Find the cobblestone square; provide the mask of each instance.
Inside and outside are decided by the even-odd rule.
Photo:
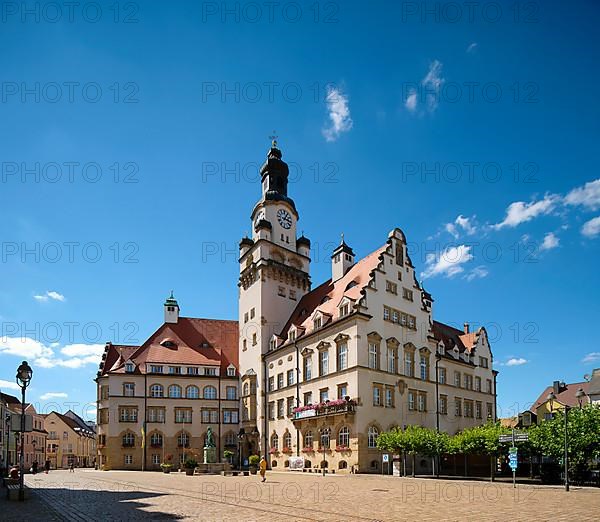
[[[560,487],[519,485],[514,490],[511,484],[473,481],[441,480],[370,475],[325,476],[288,472],[270,472],[266,483],[261,483],[257,477],[186,476],[179,473],[166,474],[119,471],[105,472],[86,470],[78,470],[74,473],[59,471],[26,477],[35,505],[50,509],[43,515],[50,520],[114,520],[289,521],[293,520],[330,521],[439,521],[554,520],[597,521],[600,510],[600,491],[592,488],[573,488],[568,494]],[[6,502],[2,520],[24,520],[17,502]]]

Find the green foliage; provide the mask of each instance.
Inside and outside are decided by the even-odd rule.
[[[499,423],[488,422],[487,424],[466,429],[453,437],[452,448],[454,453],[480,454],[495,455],[499,453],[502,445],[499,441],[499,436],[510,432],[506,429],[501,427]]]
[[[444,432],[437,433],[435,430],[415,425],[410,425],[403,430],[399,428],[395,428],[391,431],[382,433],[377,440],[377,446],[380,450],[395,453],[406,452],[412,454],[419,454],[429,456],[433,456],[439,453],[446,453],[450,442],[450,437]]]
[[[249,460],[249,464],[252,466],[256,466],[258,465],[260,461],[260,457],[257,455],[250,455]]]
[[[196,460],[194,459],[187,459],[184,463],[184,469],[194,469],[196,468],[198,464]]]
[[[229,458],[233,456],[234,454],[235,453],[231,450],[230,450],[227,449],[223,451],[223,454],[224,458]]]

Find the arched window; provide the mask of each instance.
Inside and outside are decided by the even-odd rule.
[[[368,447],[371,448],[376,448],[376,441],[379,434],[378,430],[375,426],[370,426],[368,429]]]
[[[324,429],[326,430],[321,431],[320,438],[320,448],[330,449],[330,430],[328,429]]]
[[[158,384],[155,384],[150,387],[150,396],[153,397],[163,397],[164,395],[164,390],[162,385]]]
[[[278,436],[275,432],[271,437],[271,448],[277,450],[278,448]]]
[[[186,432],[182,432],[178,435],[177,442],[179,447],[189,447],[189,434]]]
[[[304,435],[304,447],[307,448],[312,448],[313,446],[313,440],[314,440],[313,436],[313,432],[309,430]]]
[[[284,435],[283,444],[283,448],[286,449],[291,449],[292,445],[292,437],[291,433],[287,432]]]
[[[181,396],[181,387],[178,385],[170,385],[168,388],[168,396],[171,398],[180,398]]]
[[[125,447],[133,447],[135,444],[135,436],[132,432],[128,432],[123,435],[122,440],[122,446]]]
[[[272,469],[273,468],[277,467],[277,463],[278,464],[276,460],[273,460],[271,464]]]
[[[150,440],[151,447],[162,447],[163,443],[163,437],[161,433],[156,432],[151,435]]]
[[[208,385],[210,386],[205,386],[203,390],[203,398],[206,399],[216,399],[217,397],[217,392],[216,387]]]
[[[350,432],[349,428],[345,426],[341,428],[338,434],[338,445],[340,446],[349,447],[349,442]]]
[[[195,399],[199,398],[199,391],[198,387],[194,385],[191,385],[186,388],[186,397],[191,399]]]
[[[347,469],[347,462],[343,460],[341,460],[338,465],[338,468],[341,469]]]
[[[243,385],[243,395],[245,396],[249,395],[249,386],[247,382]]]

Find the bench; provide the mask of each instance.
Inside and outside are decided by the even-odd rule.
[[[6,485],[7,489],[7,499],[10,500],[18,500],[19,492],[19,484],[8,484]],[[29,497],[29,492],[28,488],[24,485],[24,497],[27,498]]]

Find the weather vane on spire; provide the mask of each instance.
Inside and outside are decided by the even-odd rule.
[[[275,130],[273,130],[273,134],[269,136],[269,139],[271,139],[273,148],[274,147],[277,147],[277,139],[278,137]]]

